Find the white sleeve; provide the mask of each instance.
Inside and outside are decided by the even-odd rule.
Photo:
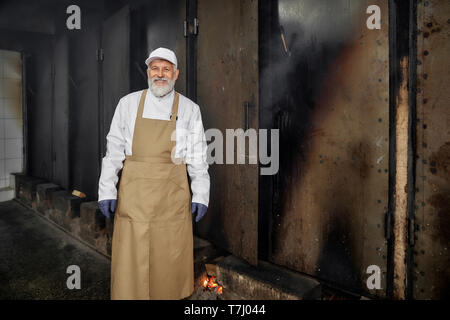
[[[207,145],[199,106],[195,104],[192,116],[191,115],[189,126],[188,144],[186,158],[187,171],[191,179],[192,201],[203,204],[207,206],[209,205],[210,184],[210,177],[208,172],[207,153]]]
[[[107,140],[106,154],[103,159],[98,191],[98,201],[109,199],[117,199],[117,192],[116,185],[118,181],[118,173],[123,166],[123,162],[125,158],[125,140],[124,133],[125,131],[123,109],[124,106],[121,98],[116,108],[111,124],[109,132],[106,138]]]

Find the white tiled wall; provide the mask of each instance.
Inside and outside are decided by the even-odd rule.
[[[22,109],[22,70],[21,57],[19,52],[0,50],[0,190],[13,184],[13,178],[10,174],[14,172],[22,172],[23,166],[23,152]],[[0,200],[7,200],[4,197],[0,196]]]

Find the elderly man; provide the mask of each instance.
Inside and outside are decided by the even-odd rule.
[[[179,74],[176,57],[173,51],[165,48],[158,48],[150,53],[146,60],[149,88],[129,94],[121,98],[116,108],[107,137],[107,151],[103,160],[98,192],[99,208],[108,219],[115,210],[117,198],[117,211],[114,218],[111,265],[111,299],[181,299],[190,296],[194,289],[192,214],[196,214],[197,222],[205,215],[209,199],[210,182],[206,160],[206,143],[199,106],[173,89]],[[119,170],[123,168],[118,193],[116,189]],[[188,183],[187,172],[191,178],[192,200]]]

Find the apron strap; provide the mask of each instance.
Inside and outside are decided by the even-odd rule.
[[[178,118],[178,108],[179,96],[178,92],[175,91],[175,95],[172,108],[172,112],[170,116],[170,121],[175,122]],[[172,117],[173,114],[177,115],[174,117]]]
[[[141,95],[141,96],[138,109],[137,115],[137,119],[143,118],[142,117],[144,104],[146,96],[147,90],[148,89],[144,89]]]

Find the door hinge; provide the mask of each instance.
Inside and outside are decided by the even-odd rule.
[[[104,59],[104,55],[103,48],[97,49],[97,53],[96,51],[97,57],[97,61],[103,61]]]
[[[198,35],[198,31],[199,21],[197,18],[194,18],[194,35]]]
[[[199,20],[196,18],[194,18],[194,23],[192,27],[190,27],[188,21],[186,20],[184,20],[183,30],[184,32],[184,37],[186,37],[188,36],[188,32],[191,34],[196,35],[198,34],[198,30]]]

